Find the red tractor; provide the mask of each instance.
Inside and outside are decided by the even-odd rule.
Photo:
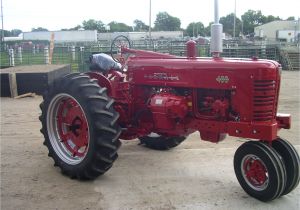
[[[300,177],[299,167],[300,159],[294,147],[287,141],[277,136],[279,129],[290,129],[290,115],[277,113],[281,71],[281,66],[276,61],[256,59],[225,59],[220,57],[216,49],[212,58],[197,58],[195,42],[190,40],[187,44],[186,58],[160,53],[131,49],[129,40],[125,37],[117,37],[112,43],[112,53],[116,45],[121,49],[118,58],[104,54],[96,54],[91,56],[91,71],[84,73],[75,73],[67,75],[55,81],[44,95],[41,107],[42,113],[40,117],[42,125],[41,131],[45,138],[44,145],[49,149],[49,156],[54,159],[54,165],[59,167],[63,173],[72,178],[83,179],[94,179],[109,170],[118,156],[117,152],[121,145],[120,139],[129,140],[139,138],[142,144],[152,149],[165,150],[178,146],[182,142],[192,133],[198,131],[202,140],[218,143],[224,139],[227,135],[250,139],[238,148],[234,157],[234,168],[237,179],[244,190],[250,195],[262,201],[269,201],[289,193],[298,185]]]
[[[189,134],[199,130],[201,140],[210,141],[216,143],[223,140],[227,135],[250,139],[239,147],[234,156],[234,168],[238,181],[247,193],[260,200],[268,201],[290,192],[299,184],[299,157],[294,147],[287,141],[277,136],[278,130],[282,128],[290,129],[290,115],[277,113],[281,68],[277,62],[268,60],[250,59],[195,58],[195,43],[191,40],[187,45],[187,57],[182,57],[121,47],[121,55],[118,59],[121,65],[105,54],[96,54],[91,57],[91,71],[84,73],[75,73],[67,75],[54,82],[44,96],[44,100],[41,105],[42,114],[40,118],[45,139],[44,143],[49,150],[49,154],[54,160],[56,166],[60,167],[63,173],[72,178],[85,179],[94,179],[111,168],[113,163],[118,157],[117,152],[121,145],[120,139],[127,140],[139,138],[142,144],[152,149],[165,150],[177,146],[187,138]]]

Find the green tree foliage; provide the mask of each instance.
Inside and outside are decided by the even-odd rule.
[[[105,30],[105,26],[103,22],[102,21],[98,21],[93,19],[90,19],[86,21],[83,21],[82,25],[85,30],[97,30],[99,32],[104,32]]]
[[[78,25],[72,28],[67,29],[65,28],[60,30],[63,31],[67,31],[78,30],[84,27],[80,26],[82,25]]]
[[[4,30],[4,37],[15,37],[22,33],[22,30],[18,29],[14,29],[10,31],[6,30]],[[0,29],[0,36],[2,36],[2,29]]]
[[[14,29],[12,30],[11,31],[11,36],[15,37],[22,33],[22,30],[18,29]]]
[[[108,25],[110,26],[110,31],[113,32],[129,32],[133,31],[132,27],[127,25],[123,23],[119,23],[115,21],[112,21],[114,22],[110,22]]]
[[[39,28],[32,28],[31,32],[32,31],[33,32],[46,31],[50,31],[48,29],[41,27],[37,27]]]
[[[291,16],[286,19],[287,20],[295,20],[295,17],[293,16]]]
[[[191,23],[187,26],[186,31],[187,35],[191,37],[197,37],[198,35],[203,36],[205,36],[205,28],[202,22],[193,22]]]
[[[264,24],[270,22],[277,20],[281,20],[278,15],[277,17],[276,17],[272,15],[267,15],[269,16],[263,16],[263,20]]]
[[[204,30],[205,32],[205,36],[211,36],[211,25],[214,23],[212,22],[211,21],[207,27],[206,26]]]
[[[244,13],[241,17],[243,22],[243,28],[244,34],[249,34],[254,32],[254,28],[257,26],[270,22],[277,20],[281,20],[277,15],[277,17],[270,15],[266,16],[262,15],[261,11],[260,10],[256,11],[252,10],[248,10],[248,11]]]
[[[221,17],[219,22],[223,25],[223,32],[231,35],[232,36],[233,36],[234,26],[234,13],[231,13],[224,17]],[[236,23],[235,36],[233,37],[238,37],[241,31],[242,25],[242,23],[240,19],[236,17]]]
[[[181,22],[179,18],[175,17],[174,17],[170,15],[166,12],[159,12],[156,17],[156,19],[154,23],[154,30],[159,31],[175,31],[180,30],[180,28]]]
[[[149,26],[144,23],[143,21],[137,19],[135,20],[134,21],[134,31],[140,31],[138,32],[143,31],[147,31],[149,30]]]
[[[244,34],[248,34],[253,33],[255,27],[264,24],[265,22],[266,24],[265,19],[260,10],[256,11],[252,10],[248,10],[248,11],[244,13],[241,17],[243,22],[243,30]]]

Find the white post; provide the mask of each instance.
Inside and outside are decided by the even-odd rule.
[[[266,58],[266,41],[265,40],[261,42],[261,50],[262,58]]]
[[[36,53],[36,49],[34,44],[32,48],[33,54],[34,56]]]
[[[20,47],[22,46],[18,47],[18,55],[19,61],[22,65],[22,47]]]
[[[47,45],[44,49],[44,50],[45,64],[49,64],[49,49]]]
[[[75,61],[76,57],[75,50],[75,46],[73,46],[71,47],[72,61]]]
[[[80,47],[80,55],[82,57],[80,57],[82,65],[84,62],[84,47]]]
[[[151,13],[152,7],[151,0],[150,0],[149,4],[150,2],[149,9],[149,40],[151,40],[152,39],[151,34]]]
[[[10,66],[15,66],[14,53],[14,49],[9,49],[9,60]]]

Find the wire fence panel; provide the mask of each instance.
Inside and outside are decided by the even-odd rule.
[[[87,71],[88,69],[89,56],[96,53],[106,53],[110,55],[111,41],[100,41],[91,45],[79,46],[70,46],[63,44],[55,45],[52,57],[52,64],[70,64],[72,71]],[[0,68],[3,68],[11,66],[26,65],[45,64],[49,64],[50,59],[49,48],[47,45],[28,45],[24,46],[10,46],[7,50],[2,49],[0,52]],[[256,45],[238,45],[235,43],[225,43],[223,47],[222,57],[239,58],[248,58],[255,57],[263,59],[269,59],[279,61],[283,65],[285,69],[289,69],[291,65],[289,60],[286,59],[287,55],[280,50],[280,46],[276,45],[268,45],[264,44]],[[131,44],[133,49],[147,50],[181,56],[186,56],[186,41],[152,40],[141,40],[139,41],[133,41]],[[210,57],[210,48],[209,44],[203,44],[197,43],[197,56],[202,57]]]

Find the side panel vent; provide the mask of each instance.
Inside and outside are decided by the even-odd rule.
[[[253,86],[254,90],[253,101],[253,120],[256,121],[267,121],[272,120],[275,116],[274,112],[276,92],[276,82],[273,80],[255,80]]]

